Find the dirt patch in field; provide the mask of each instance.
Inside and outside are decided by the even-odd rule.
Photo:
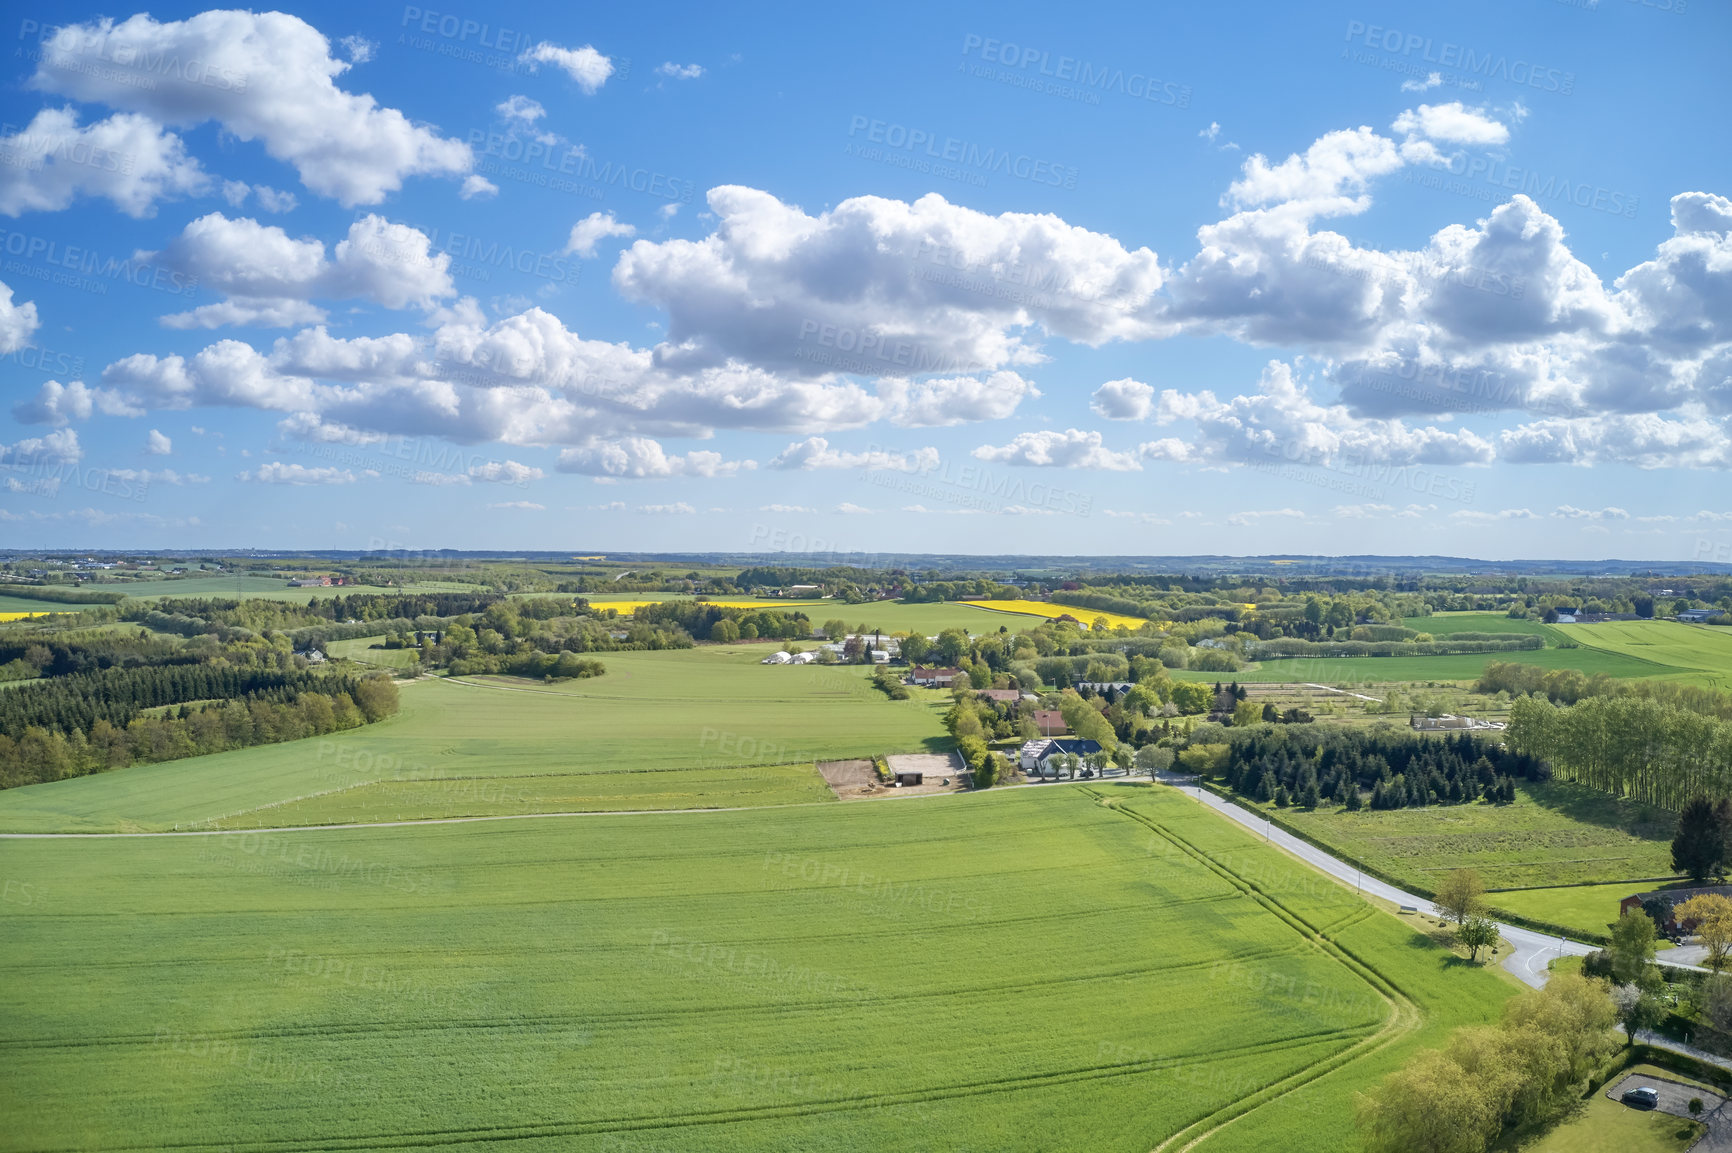
[[[824,780],[839,799],[854,799],[884,790],[878,785],[871,761],[864,759],[817,762],[817,768]]]
[[[919,772],[923,774],[923,784],[916,786],[906,786],[882,790],[893,795],[916,795],[966,790],[970,784],[969,774],[958,754],[953,753],[948,755],[930,754],[898,754],[887,757],[891,772]]]

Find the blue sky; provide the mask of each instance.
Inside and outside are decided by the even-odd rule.
[[[267,16],[175,5],[113,18],[59,3],[17,13],[0,114],[0,538],[13,547],[534,548],[831,552],[1330,553],[1732,559],[1732,180],[1723,129],[1732,16],[1707,3],[1094,5],[875,6],[869,13],[665,6],[654,14],[518,4],[386,8],[310,4]]]

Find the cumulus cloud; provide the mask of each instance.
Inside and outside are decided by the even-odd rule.
[[[1091,409],[1098,415],[1110,420],[1143,420],[1152,412],[1155,389],[1151,386],[1128,377],[1104,383],[1092,394]]]
[[[455,295],[448,254],[432,251],[430,239],[419,231],[372,214],[354,222],[328,259],[324,243],[312,237],[293,239],[281,228],[248,218],[230,219],[218,211],[192,221],[156,258],[166,267],[178,270],[225,294],[227,300],[163,318],[164,325],[174,328],[210,328],[235,324],[277,327],[323,322],[326,313],[309,302],[314,299],[367,299],[392,310],[415,306],[430,310],[438,301]]]
[[[486,178],[478,174],[470,174],[464,178],[459,188],[459,197],[464,200],[483,199],[497,195],[499,191],[498,186]]]
[[[190,127],[214,120],[240,141],[260,140],[269,155],[294,167],[307,188],[349,206],[378,203],[413,175],[465,175],[473,165],[469,146],[412,122],[395,108],[380,107],[372,96],[343,91],[335,82],[352,64],[332,56],[330,42],[307,22],[283,12],[210,11],[180,21],[160,22],[143,13],[119,23],[109,19],[63,26],[45,41],[31,87],[150,118],[143,123]],[[154,68],[149,61],[197,62],[197,68]]]
[[[686,502],[681,501],[667,504],[647,504],[636,507],[639,513],[651,515],[694,515],[696,510],[693,506]]]
[[[489,503],[486,507],[490,509],[507,509],[531,511],[541,511],[545,509],[545,505],[525,500]]]
[[[834,512],[846,515],[872,515],[875,510],[849,502],[842,502],[835,507]]]
[[[1134,471],[1141,468],[1135,453],[1111,451],[1103,446],[1099,431],[1083,431],[1072,428],[1061,432],[1046,430],[1018,434],[1009,444],[1001,447],[986,445],[976,448],[972,455],[980,459],[1020,466],[1090,469],[1113,471]]]
[[[26,212],[63,210],[81,197],[105,198],[126,215],[138,218],[154,216],[158,200],[202,193],[210,181],[195,159],[188,157],[182,140],[145,115],[121,114],[84,126],[74,108],[42,109],[24,128],[10,135],[0,136],[0,213],[16,218]]]
[[[704,75],[704,68],[696,64],[681,65],[671,62],[663,62],[654,70],[657,75],[674,79],[695,79]]]
[[[1028,332],[1031,328],[1090,345],[1164,334],[1158,293],[1164,278],[1155,254],[1144,247],[1129,252],[1112,237],[1067,224],[1055,215],[1010,213],[994,216],[952,204],[934,193],[910,203],[871,196],[852,198],[815,217],[760,190],[724,185],[707,193],[717,229],[703,240],[636,241],[620,258],[612,279],[626,297],[661,307],[669,314],[668,340],[654,350],[658,364],[683,371],[737,361],[798,376],[821,376],[837,370],[879,377],[985,371],[1037,362],[1042,357]],[[1033,280],[1049,285],[1050,291],[993,291]]]
[[[1437,105],[1420,105],[1415,109],[1404,111],[1392,124],[1393,129],[1410,137],[1420,137],[1445,143],[1484,146],[1501,146],[1509,141],[1509,129],[1481,108],[1469,108],[1458,101]]]
[[[1567,504],[1558,506],[1551,515],[1555,518],[1562,519],[1587,520],[1601,521],[1606,520],[1629,520],[1631,515],[1625,510],[1615,506],[1608,506],[1598,510],[1581,509]]]
[[[938,449],[928,446],[909,452],[871,448],[858,452],[833,449],[825,437],[812,437],[791,444],[768,463],[768,468],[786,470],[848,469],[872,471],[928,472],[937,469],[939,462]]]
[[[10,445],[0,444],[0,463],[14,467],[47,466],[76,463],[83,454],[76,431],[69,428],[49,433],[42,437],[25,439]]]
[[[519,60],[535,71],[540,64],[550,64],[565,72],[587,95],[596,92],[615,71],[610,59],[589,45],[568,49],[543,41],[522,53]]]
[[[172,442],[170,438],[154,428],[148,431],[145,451],[151,455],[170,455],[172,451]]]
[[[81,380],[65,384],[50,379],[40,387],[35,397],[16,403],[12,409],[13,417],[22,423],[64,426],[72,422],[89,419],[94,412],[116,416],[139,416],[143,410],[130,404],[113,389],[90,389]]]
[[[774,503],[758,507],[760,511],[787,514],[807,514],[816,513],[817,509],[807,506]]]
[[[0,281],[0,355],[9,354],[27,346],[39,325],[37,310],[34,302],[14,303],[13,291],[10,286]]]
[[[657,441],[646,437],[627,437],[611,441],[600,441],[567,449],[560,454],[558,471],[599,477],[640,479],[679,476],[724,477],[757,467],[755,461],[726,461],[720,453],[699,450],[681,454],[668,454]]]
[[[985,377],[962,377],[929,379],[913,383],[893,382],[888,388],[894,405],[893,422],[906,427],[941,427],[1005,418],[1013,415],[1022,400],[1040,397],[1040,391],[1014,371],[1004,370]]]
[[[1237,512],[1229,515],[1225,518],[1227,524],[1242,527],[1251,527],[1261,520],[1272,518],[1298,520],[1306,519],[1307,514],[1301,510],[1290,508],[1267,510],[1253,510]]]
[[[257,469],[237,474],[236,479],[247,482],[281,485],[300,486],[350,484],[361,478],[377,478],[380,474],[374,470],[363,470],[359,475],[351,470],[334,467],[310,467],[299,464],[273,461],[260,465]]]
[[[1453,465],[1490,463],[1496,453],[1492,444],[1469,430],[1406,426],[1400,421],[1356,417],[1343,405],[1324,406],[1312,398],[1307,388],[1294,379],[1291,365],[1271,360],[1261,375],[1256,393],[1219,401],[1211,390],[1193,394],[1164,390],[1157,406],[1157,421],[1163,425],[1186,420],[1196,426],[1195,436],[1189,440],[1166,438],[1139,446],[1144,458],[1212,464],[1233,463],[1296,463],[1329,466],[1371,463]]]
[[[595,257],[597,241],[609,237],[633,237],[636,231],[632,225],[617,221],[611,211],[603,212],[597,211],[572,226],[567,244],[564,250],[566,254],[575,254],[587,259]]]

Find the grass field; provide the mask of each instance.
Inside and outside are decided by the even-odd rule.
[[[1583,646],[1629,658],[1647,660],[1682,671],[1673,678],[1708,687],[1723,689],[1732,688],[1732,629],[1667,621],[1630,621],[1556,626],[1558,630]]]
[[[1409,681],[1476,681],[1489,661],[1503,661],[1549,668],[1573,668],[1588,674],[1603,672],[1612,677],[1679,677],[1693,675],[1688,670],[1656,663],[1635,656],[1583,646],[1578,648],[1411,657],[1371,657],[1303,658],[1264,661],[1233,674],[1173,670],[1174,677],[1199,681],[1237,680],[1243,683],[1266,682],[1312,682],[1332,684]]]
[[[376,666],[399,669],[411,668],[419,664],[419,650],[407,648],[391,649],[369,647],[384,640],[383,635],[370,637],[328,642],[326,646],[327,655],[336,658],[353,660]]]
[[[1101,789],[1053,788],[951,798],[722,813],[594,817],[269,835],[0,842],[8,899],[0,908],[1,1149],[492,1145],[520,1150],[1114,1150],[1145,1153],[1169,1135],[1211,1135],[1201,1149],[1351,1150],[1351,1093],[1450,1026],[1491,1017],[1513,986],[1445,952],[1185,797],[1145,785]]]
[[[1643,883],[1628,881],[1607,884],[1523,889],[1492,893],[1487,898],[1496,907],[1523,916],[1563,925],[1580,932],[1605,935],[1619,916],[1619,901],[1636,893],[1677,886],[1686,887],[1691,885],[1687,878],[1667,881]],[[1652,876],[1670,876],[1670,869],[1663,869]]]
[[[1466,866],[1478,870],[1490,888],[1520,888],[1670,876],[1670,845],[1676,817],[1565,782],[1517,783],[1518,801],[1509,805],[1476,804],[1351,813],[1335,808],[1306,812],[1296,808],[1285,811],[1284,819],[1320,841],[1408,883],[1430,889],[1449,870]]]
[[[1565,1120],[1545,1134],[1513,1147],[1520,1153],[1681,1153],[1691,1147],[1706,1129],[1701,1123],[1659,1112],[1634,1109],[1607,1098],[1602,1084],[1584,1101],[1579,1104]],[[1676,1072],[1638,1063],[1613,1075],[1616,1082],[1632,1072],[1690,1082]]]
[[[1468,632],[1520,635],[1536,635],[1546,638],[1548,645],[1556,646],[1565,637],[1556,627],[1523,618],[1511,618],[1501,613],[1479,612],[1443,612],[1424,617],[1405,618],[1400,622],[1405,627],[1439,636]]]
[[[314,597],[325,598],[335,595],[380,594],[403,592],[447,592],[482,591],[479,586],[446,582],[413,583],[391,588],[366,585],[296,588],[289,588],[286,579],[234,575],[104,583],[88,586],[98,591],[122,593],[129,597],[141,599],[170,597],[259,598],[304,604]]]
[[[675,808],[831,800],[812,764],[813,759],[947,748],[950,742],[940,722],[949,695],[919,690],[910,701],[893,702],[868,684],[861,666],[763,666],[763,645],[602,654],[608,675],[550,685],[507,678],[427,679],[402,686],[402,712],[376,724],[319,739],[266,746],[0,791],[0,831],[160,829],[187,822],[219,822],[225,827],[599,809]]]
[[[0,596],[0,608],[8,618],[18,613],[74,613],[100,606],[84,604],[72,604],[8,595]]]

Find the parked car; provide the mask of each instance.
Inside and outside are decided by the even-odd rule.
[[[1622,1102],[1637,1108],[1652,1109],[1658,1105],[1658,1093],[1656,1089],[1649,1087],[1636,1087],[1626,1090],[1621,1096]]]

